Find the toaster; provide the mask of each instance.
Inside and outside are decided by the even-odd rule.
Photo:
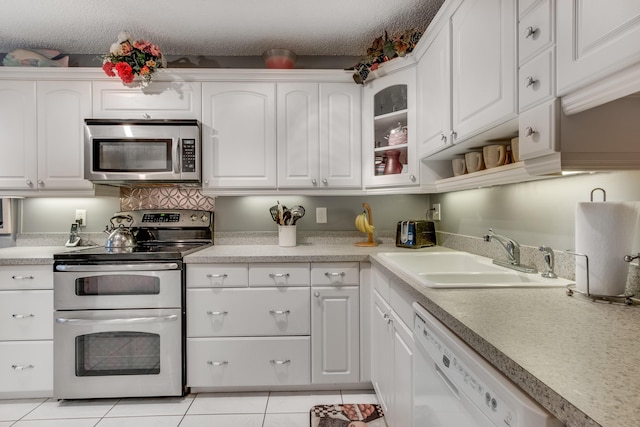
[[[396,247],[415,248],[427,247],[436,245],[436,236],[434,223],[432,221],[420,220],[407,220],[397,222],[396,237]]]

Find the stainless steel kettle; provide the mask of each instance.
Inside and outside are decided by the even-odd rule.
[[[111,226],[110,230],[107,225],[107,228],[104,233],[109,233],[106,244],[106,248],[110,249],[117,248],[126,248],[135,247],[137,243],[134,233],[130,228],[133,223],[133,218],[129,215],[114,215],[110,220]],[[128,221],[127,225],[121,223],[116,225],[113,220]]]

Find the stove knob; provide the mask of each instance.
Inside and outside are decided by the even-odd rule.
[[[197,216],[196,214],[192,214],[191,217],[190,217],[192,221],[196,221],[198,217]]]
[[[206,215],[202,215],[201,220],[203,222],[207,222],[208,220],[208,216]]]

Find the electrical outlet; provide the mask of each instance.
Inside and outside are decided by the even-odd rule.
[[[316,223],[320,224],[321,223],[327,223],[327,208],[325,207],[317,207],[316,210]]]
[[[433,204],[433,220],[435,221],[439,221],[442,219],[441,214],[441,206],[438,202],[438,204]]]
[[[75,212],[75,222],[79,224],[81,226],[86,226],[87,224],[86,210],[84,209],[77,209]]]

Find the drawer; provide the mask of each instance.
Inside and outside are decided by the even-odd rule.
[[[310,265],[307,263],[266,263],[262,264],[249,264],[249,287],[272,286],[310,286]]]
[[[390,296],[390,288],[389,281],[385,275],[381,271],[376,268],[372,268],[371,273],[371,278],[373,289],[378,291],[378,292],[384,299],[388,301]]]
[[[554,49],[550,49],[531,60],[521,67],[519,73],[520,84],[519,91],[519,109],[521,112],[533,106],[545,101],[550,100],[555,96],[555,71],[554,60],[555,58]]]
[[[0,266],[0,290],[6,290],[15,289],[19,290],[28,289],[53,289],[53,269],[52,265],[23,265],[19,266]]]
[[[0,381],[0,393],[10,393],[15,394],[26,392],[37,392],[42,391],[41,397],[51,396],[53,389],[53,341],[26,341],[24,342],[8,342],[0,343],[0,369],[2,381]]]
[[[187,387],[265,386],[310,384],[310,337],[280,337],[276,338],[252,337],[249,338],[188,338],[187,343]]]
[[[555,153],[558,147],[559,115],[560,110],[559,101],[557,99],[549,103],[543,104],[519,114],[519,156],[520,160],[525,160]]]
[[[248,287],[248,264],[187,264],[186,284],[188,288],[209,287]]]
[[[344,285],[346,286],[359,285],[359,262],[348,262],[346,263],[311,263],[311,283],[314,285],[339,286]]]
[[[310,331],[310,288],[292,287],[276,288],[208,289],[187,289],[187,337],[240,336],[308,335]]]
[[[552,45],[555,41],[554,30],[554,9],[552,0],[545,0],[539,4],[528,14],[521,20],[518,26],[519,30],[518,42],[519,52],[519,64],[521,65]]]
[[[27,291],[0,291],[0,340],[30,340],[53,339],[53,290],[29,290]]]

